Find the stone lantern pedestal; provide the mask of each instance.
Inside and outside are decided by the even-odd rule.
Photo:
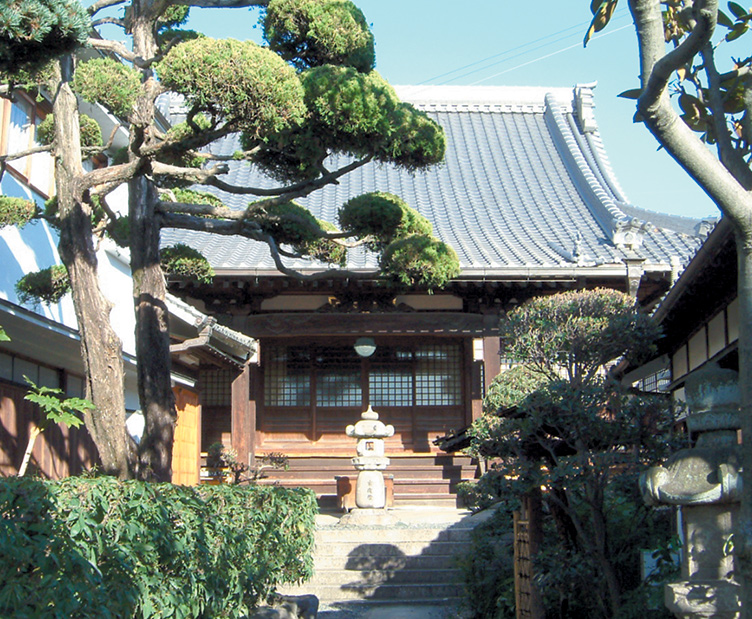
[[[681,509],[684,541],[681,581],[667,584],[665,592],[665,606],[677,617],[692,619],[712,618],[721,619],[736,619],[740,614],[740,585],[734,580],[735,564],[730,548],[730,538],[737,526],[741,488],[741,454],[737,439],[739,424],[738,373],[711,366],[691,375],[686,382],[685,390],[690,411],[686,421],[689,432],[698,435],[695,447],[679,451],[662,466],[651,467],[641,478],[643,496],[648,504],[676,505]]]
[[[356,424],[347,426],[346,435],[358,439],[356,446],[356,457],[351,460],[358,473],[355,495],[356,508],[339,521],[344,524],[383,524],[388,517],[386,513],[386,489],[383,472],[389,464],[389,459],[385,455],[384,439],[394,435],[394,427],[380,422],[378,414],[369,406]]]

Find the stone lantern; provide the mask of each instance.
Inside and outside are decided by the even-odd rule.
[[[386,491],[383,473],[389,463],[389,458],[385,457],[384,438],[393,436],[395,428],[391,425],[386,425],[379,420],[379,416],[369,405],[368,410],[362,413],[361,418],[356,424],[347,426],[346,431],[347,436],[358,438],[356,449],[357,456],[352,459],[352,463],[359,472],[356,484],[356,504],[358,508],[382,509],[386,507]]]
[[[680,450],[662,466],[651,467],[641,478],[643,497],[648,504],[678,506],[681,510],[685,545],[683,553],[681,581],[667,584],[665,592],[665,605],[676,617],[696,619],[706,618],[735,619],[740,611],[739,585],[734,576],[736,569],[733,554],[729,551],[732,536],[738,524],[741,483],[740,475],[741,457],[736,431],[740,428],[738,377],[736,372],[712,365],[694,373],[687,379],[685,387],[687,401],[690,411],[685,421],[689,431],[698,436],[695,447]]]

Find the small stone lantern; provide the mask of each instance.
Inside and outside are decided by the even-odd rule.
[[[379,416],[369,405],[368,410],[362,413],[361,418],[356,424],[347,426],[345,435],[359,439],[356,448],[357,457],[352,459],[352,463],[359,472],[356,484],[356,504],[358,508],[382,509],[386,507],[386,491],[383,473],[389,463],[389,458],[385,457],[384,438],[393,436],[395,428],[391,425],[386,425],[379,420]]]

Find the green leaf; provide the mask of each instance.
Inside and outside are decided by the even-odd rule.
[[[724,12],[719,9],[717,19],[717,23],[731,30],[734,26],[734,23],[732,21]]]
[[[25,399],[38,405],[47,420],[56,423],[61,423],[69,427],[80,427],[83,423],[83,413],[87,410],[95,409],[94,404],[87,400],[78,398],[72,398],[64,399],[62,389],[38,386],[26,376],[23,377],[32,389],[25,397]]]
[[[3,328],[4,327],[0,326],[0,341],[10,341],[11,339],[7,334]]]
[[[637,99],[641,96],[642,92],[642,88],[637,88],[633,89],[629,89],[617,95],[619,97],[629,99]]]
[[[742,7],[738,4],[734,2],[729,2],[728,5],[729,10],[732,12],[737,19],[741,19],[746,16],[747,16],[748,12]]]
[[[729,42],[734,40],[740,37],[746,33],[749,27],[747,23],[739,24],[730,32],[726,35],[725,40]]]

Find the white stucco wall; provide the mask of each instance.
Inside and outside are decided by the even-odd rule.
[[[59,237],[57,231],[44,221],[35,221],[22,228],[9,226],[0,230],[0,297],[71,328],[78,328],[71,295],[67,295],[57,304],[32,303],[22,304],[15,290],[15,283],[25,274],[61,263],[57,248]],[[120,250],[111,241],[104,241],[98,253],[98,267],[102,292],[114,305],[110,318],[113,327],[122,340],[124,352],[135,355],[134,330],[135,320],[133,311],[132,290],[127,253]],[[43,200],[6,172],[0,184],[2,195],[32,199],[42,204]],[[122,208],[127,208],[126,194],[124,190],[110,197],[110,201]]]

